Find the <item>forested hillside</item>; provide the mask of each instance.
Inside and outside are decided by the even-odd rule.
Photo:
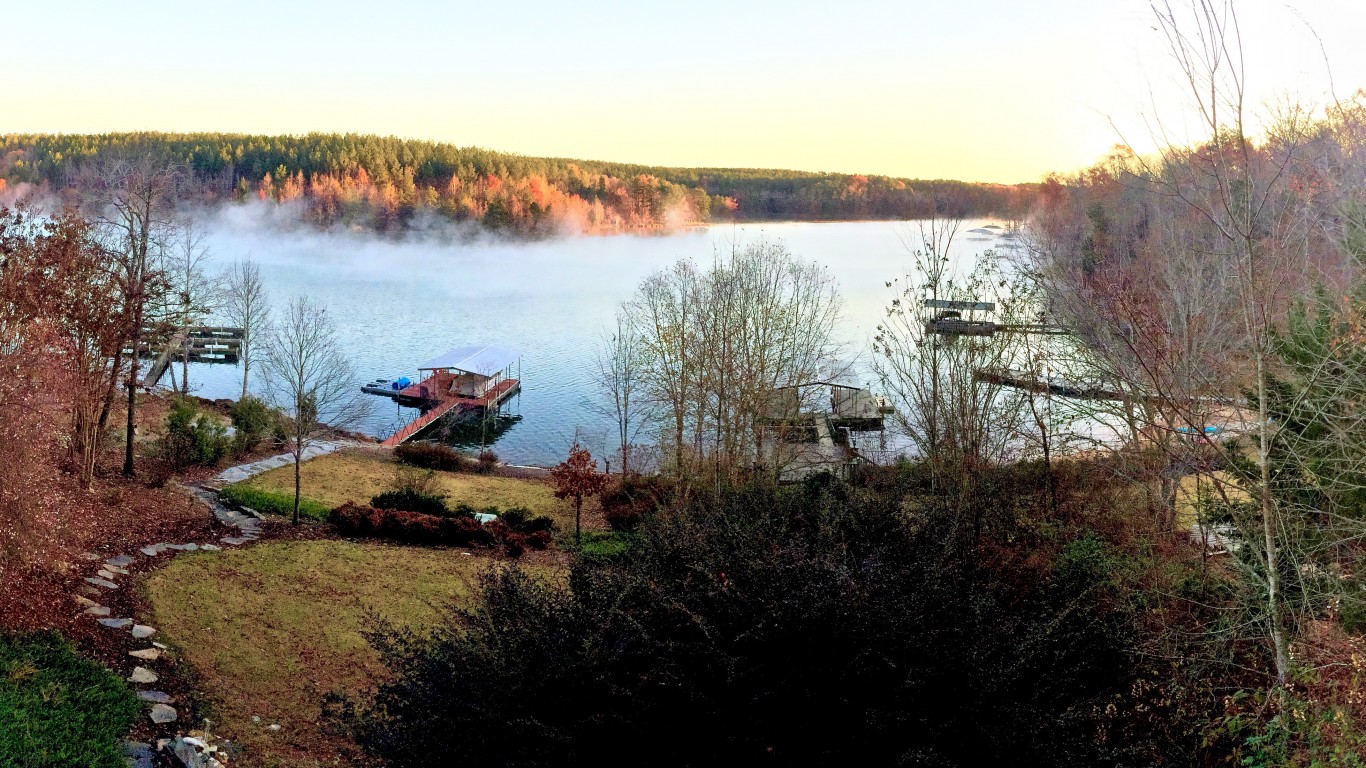
[[[530,157],[441,143],[356,134],[312,134],[301,136],[254,136],[234,134],[123,133],[94,135],[6,135],[0,138],[0,191],[32,190],[45,194],[74,194],[98,185],[101,169],[119,155],[152,153],[184,168],[180,197],[206,203],[258,199],[297,205],[302,219],[318,226],[347,225],[392,232],[410,228],[427,211],[450,221],[477,222],[489,228],[533,235],[565,231],[590,233],[664,229],[717,220],[907,219],[941,215],[964,216],[1010,215],[1023,212],[1035,185],[996,185],[777,170],[654,167],[606,162]]]

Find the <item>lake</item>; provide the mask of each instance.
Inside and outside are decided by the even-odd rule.
[[[872,385],[868,365],[870,340],[892,292],[885,284],[908,269],[907,243],[918,238],[915,222],[774,223],[712,226],[653,236],[574,237],[528,242],[482,238],[470,243],[422,236],[396,241],[365,234],[311,232],[265,225],[247,208],[227,208],[203,223],[215,270],[249,254],[259,265],[275,306],[300,293],[328,308],[342,347],[354,364],[357,388],[374,379],[417,375],[414,367],[453,347],[486,342],[522,351],[522,391],[506,409],[523,417],[495,439],[492,447],[505,462],[547,466],[562,460],[576,436],[596,454],[612,444],[612,421],[593,409],[601,399],[591,376],[594,347],[620,301],[629,297],[644,277],[685,257],[705,265],[716,251],[762,238],[782,241],[794,254],[827,266],[839,283],[846,307],[839,331],[852,366],[847,384]],[[193,364],[190,377],[193,393],[206,398],[237,398],[242,374],[238,365]],[[384,398],[372,397],[374,410],[353,428],[374,436],[387,436],[418,413]],[[987,222],[968,222],[957,239],[950,257],[964,261],[995,243],[965,231]],[[253,369],[252,391],[264,391]]]

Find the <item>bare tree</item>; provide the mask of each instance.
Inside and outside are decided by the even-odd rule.
[[[686,478],[710,472],[715,485],[739,477],[759,460],[760,426],[773,393],[777,388],[820,381],[838,368],[838,351],[833,332],[842,305],[837,286],[824,267],[797,259],[780,243],[760,241],[719,254],[705,273],[686,260],[645,280],[632,300],[623,306],[643,348],[642,388],[662,416],[658,439],[674,453],[673,471]]]
[[[165,298],[166,304],[165,315],[173,319],[178,335],[182,337],[181,362],[182,372],[180,387],[182,394],[189,394],[188,370],[191,353],[190,331],[218,308],[223,296],[220,282],[210,277],[205,270],[209,255],[203,233],[191,218],[181,221],[175,240],[165,255],[164,271],[170,289]]]
[[[646,360],[639,332],[626,312],[618,310],[613,328],[603,334],[595,354],[595,378],[600,390],[608,399],[606,407],[602,409],[613,418],[616,426],[621,473],[625,475],[631,472],[630,453],[631,447],[648,417],[643,390]]]
[[[108,233],[111,250],[117,254],[119,296],[122,312],[125,341],[130,352],[126,369],[127,401],[123,474],[134,475],[134,442],[140,351],[151,347],[164,336],[163,319],[153,314],[169,284],[160,262],[160,256],[174,230],[174,222],[170,214],[181,169],[150,151],[135,150],[110,158],[102,167],[91,169],[92,178],[85,187],[92,192],[98,219]],[[111,405],[114,394],[112,388],[108,395]]]
[[[958,222],[927,221],[918,234],[919,243],[908,243],[911,264],[904,275],[886,284],[896,290],[875,337],[874,367],[889,395],[898,403],[897,422],[919,454],[929,460],[937,476],[958,463],[999,462],[1013,457],[1012,438],[1018,436],[1023,401],[1014,391],[993,380],[979,380],[979,372],[1015,369],[1023,363],[1021,336],[1002,331],[983,336],[940,334],[929,323],[937,302],[957,302],[963,305],[994,304],[990,311],[974,309],[952,310],[951,319],[1010,326],[1024,314],[1028,303],[1026,283],[1002,272],[995,252],[980,255],[962,274],[949,255]]]
[[[304,297],[296,297],[288,305],[265,339],[263,364],[268,374],[271,401],[282,411],[287,422],[290,441],[289,448],[294,460],[295,493],[292,523],[298,525],[301,490],[301,465],[306,451],[327,428],[342,428],[353,423],[365,414],[365,404],[360,395],[351,364],[338,345],[332,323],[325,310]]]
[[[242,386],[241,399],[248,397],[248,389],[251,359],[256,332],[266,327],[269,321],[269,299],[257,264],[248,256],[245,260],[234,262],[226,277],[227,288],[224,304],[227,317],[230,323],[242,329],[243,336],[239,354],[242,367]]]
[[[1232,561],[1258,609],[1247,625],[1260,627],[1275,668],[1274,688],[1282,692],[1289,677],[1296,602],[1311,600],[1303,575],[1320,569],[1312,550],[1335,535],[1318,522],[1326,515],[1303,482],[1333,463],[1325,443],[1295,432],[1308,423],[1345,435],[1356,419],[1325,416],[1325,403],[1350,403],[1344,391],[1314,386],[1314,380],[1342,367],[1344,347],[1334,344],[1304,344],[1294,365],[1284,343],[1292,307],[1317,285],[1347,284],[1355,270],[1342,256],[1340,222],[1352,222],[1352,209],[1336,209],[1327,196],[1355,197],[1328,180],[1333,163],[1317,162],[1309,153],[1333,132],[1314,126],[1298,104],[1282,109],[1260,140],[1250,135],[1242,35],[1232,2],[1195,0],[1181,12],[1164,0],[1153,7],[1205,136],[1195,144],[1166,139],[1156,161],[1135,157],[1111,179],[1088,178],[1091,196],[1071,218],[1082,226],[1053,227],[1048,237],[1072,260],[1046,278],[1058,282],[1047,289],[1102,374],[1124,382],[1133,396],[1132,445],[1167,459],[1162,481],[1164,506],[1170,506],[1174,481],[1188,471],[1209,475],[1230,515],[1235,546]],[[1246,442],[1213,438],[1205,429],[1216,418],[1252,439]],[[1218,483],[1214,466],[1228,467],[1234,482]],[[1288,398],[1285,377],[1295,378],[1302,394]],[[1232,484],[1252,501],[1232,499],[1224,490]],[[1332,450],[1340,453],[1354,441],[1338,440]],[[1336,378],[1351,390],[1355,376]],[[1335,162],[1351,168],[1344,151]]]

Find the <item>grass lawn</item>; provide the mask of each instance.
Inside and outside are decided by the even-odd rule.
[[[1235,477],[1223,471],[1218,471],[1208,475],[1187,475],[1180,480],[1176,494],[1176,520],[1178,527],[1184,530],[1195,526],[1197,522],[1199,493],[1203,490],[1212,502],[1219,502],[1223,499],[1213,485],[1217,484],[1223,488],[1231,502],[1245,502],[1251,500],[1251,496],[1243,489],[1238,486]]]
[[[163,636],[191,666],[198,679],[195,687],[208,699],[217,731],[241,744],[246,753],[233,766],[312,766],[349,764],[351,745],[337,735],[327,733],[319,722],[322,697],[329,692],[367,689],[385,672],[380,659],[361,636],[372,624],[372,613],[396,623],[420,629],[434,620],[441,605],[466,599],[479,572],[491,562],[455,551],[333,541],[269,542],[248,549],[184,555],[147,577],[143,585]],[[279,733],[267,730],[273,722],[281,726]]]
[[[99,664],[78,655],[66,641],[52,633],[24,635],[0,635],[0,765],[22,768],[56,766],[90,766],[94,768],[125,768],[120,743],[144,708],[127,683]]]
[[[345,451],[313,459],[302,466],[302,496],[318,504],[315,509],[331,509],[347,501],[367,505],[373,496],[391,487],[397,466],[386,454],[368,451]],[[551,485],[541,480],[464,473],[436,472],[436,491],[445,494],[452,505],[462,503],[478,508],[493,506],[504,508],[520,505],[534,513],[552,516],[562,530],[573,530],[573,511],[569,505],[554,498]],[[234,490],[263,492],[288,495],[292,505],[293,483],[293,465],[267,472],[232,486]]]

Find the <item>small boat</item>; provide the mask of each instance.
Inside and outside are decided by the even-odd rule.
[[[386,379],[375,379],[375,380],[361,387],[361,391],[369,394],[396,397],[398,388],[393,385],[396,383]]]

